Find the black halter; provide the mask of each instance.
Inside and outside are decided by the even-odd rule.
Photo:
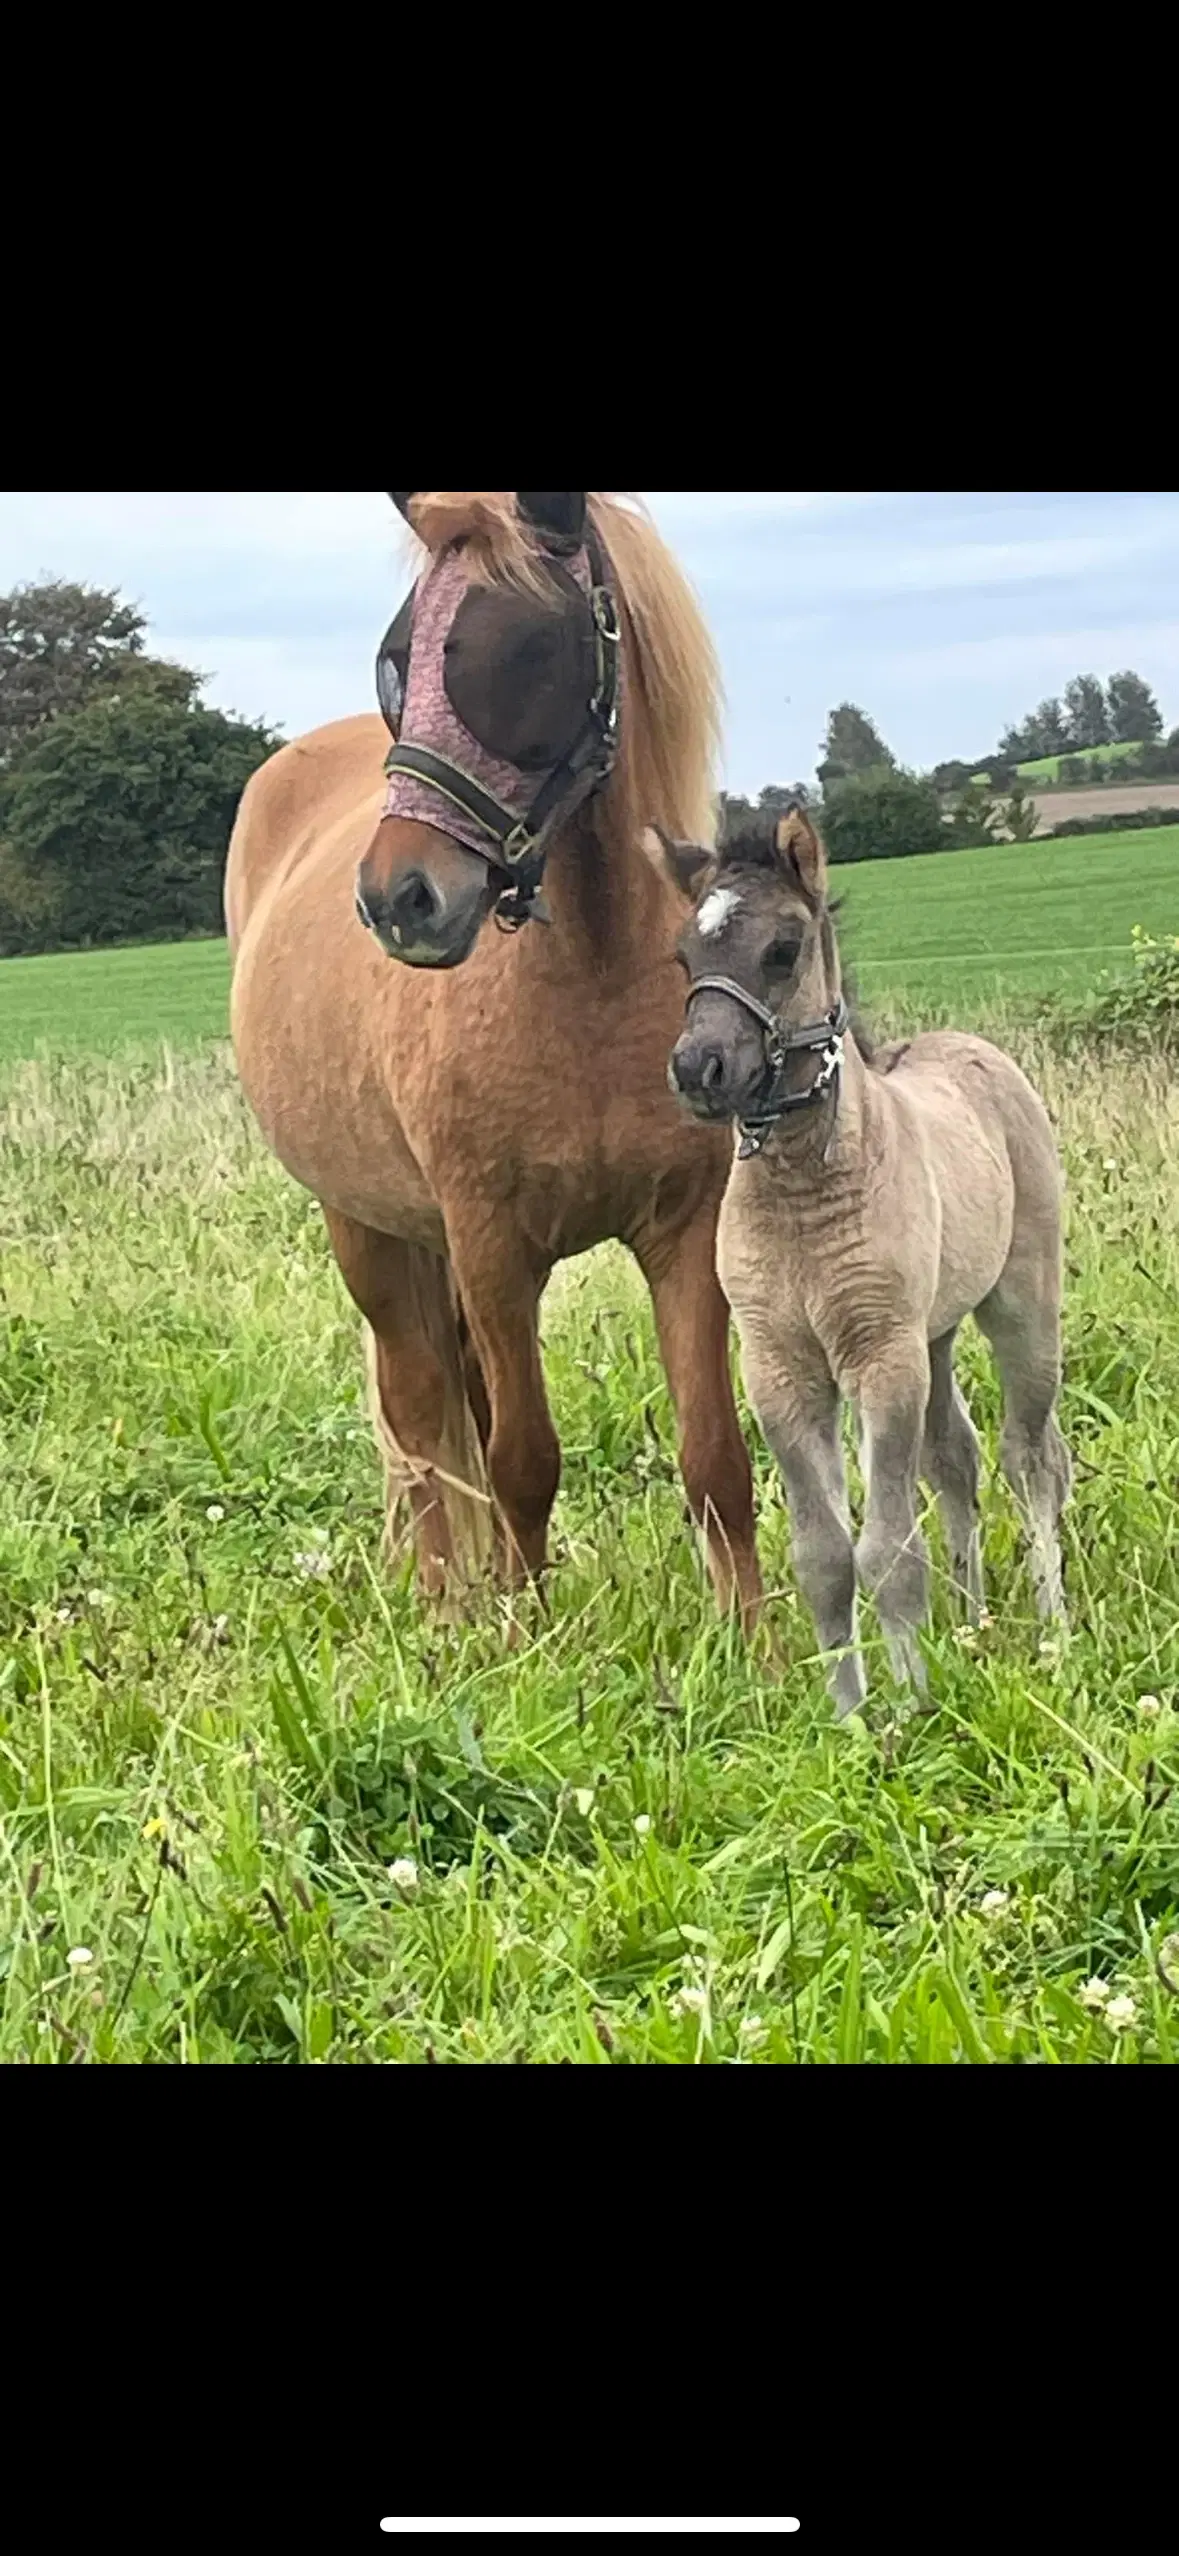
[[[595,681],[583,724],[565,755],[547,775],[524,817],[519,819],[467,771],[433,749],[402,740],[393,724],[405,699],[413,619],[412,594],[387,635],[378,662],[378,693],[387,723],[394,728],[395,741],[385,761],[386,775],[401,774],[420,779],[473,820],[489,839],[480,855],[509,881],[497,900],[494,917],[502,929],[516,931],[529,919],[549,919],[539,898],[550,836],[610,776],[617,754],[620,631],[616,606],[599,545],[589,525],[583,538],[592,577],[589,597],[595,661]],[[395,662],[399,696],[395,711],[383,673],[386,660]]]
[[[694,979],[687,998],[688,1006],[700,992],[713,991],[728,995],[756,1019],[763,1030],[767,1081],[758,1105],[737,1123],[741,1139],[737,1159],[744,1160],[760,1152],[772,1127],[785,1116],[815,1106],[833,1086],[837,1113],[844,1037],[850,1017],[842,993],[823,1020],[788,1031],[776,1015],[756,997],[728,977],[708,975]],[[782,1079],[788,1056],[801,1051],[821,1052],[820,1069],[813,1082],[798,1093],[784,1090]]]

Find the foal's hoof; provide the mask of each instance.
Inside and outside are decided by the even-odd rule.
[[[834,1720],[838,1725],[860,1709],[865,1701],[867,1689],[865,1672],[861,1655],[851,1652],[836,1664],[830,1677],[830,1690],[836,1706]]]

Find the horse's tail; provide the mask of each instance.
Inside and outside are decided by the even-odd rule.
[[[399,1294],[414,1328],[438,1361],[443,1383],[442,1429],[434,1461],[429,1465],[406,1454],[398,1443],[379,1395],[376,1335],[365,1324],[369,1411],[385,1468],[387,1499],[387,1541],[396,1548],[399,1510],[413,1482],[430,1478],[448,1521],[458,1575],[465,1579],[477,1578],[486,1570],[494,1548],[492,1512],[482,1447],[468,1390],[461,1310],[449,1265],[440,1255],[418,1245],[388,1238],[387,1249],[396,1250],[403,1266]]]

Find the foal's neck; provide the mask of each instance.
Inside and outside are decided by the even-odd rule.
[[[830,1184],[833,1174],[854,1175],[863,1159],[868,1091],[868,1070],[850,1029],[844,1033],[843,1059],[838,1079],[830,1094],[809,1108],[787,1114],[773,1126],[759,1159],[797,1190]],[[819,1072],[819,1057],[809,1053],[799,1056],[794,1089],[802,1090]],[[828,1007],[834,1006],[838,991],[831,992]]]

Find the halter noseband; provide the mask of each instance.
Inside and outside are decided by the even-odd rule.
[[[549,920],[539,896],[547,855],[547,840],[557,819],[567,819],[610,776],[617,754],[620,631],[617,610],[598,542],[587,524],[584,541],[592,579],[589,597],[595,656],[595,682],[584,723],[566,754],[547,776],[523,819],[517,817],[467,771],[434,749],[397,739],[385,760],[385,775],[402,774],[424,782],[473,821],[489,839],[478,851],[492,869],[507,872],[510,883],[498,897],[493,913],[501,929],[514,932],[530,919]]]
[[[788,1031],[776,1014],[734,980],[715,974],[694,979],[687,998],[688,1005],[703,991],[721,992],[735,1001],[757,1021],[763,1030],[768,1083],[759,1105],[737,1122],[741,1139],[737,1158],[742,1161],[760,1152],[770,1131],[785,1116],[815,1106],[833,1086],[837,1113],[844,1038],[850,1016],[842,993],[823,1020]],[[820,1069],[813,1082],[800,1092],[787,1092],[782,1087],[782,1075],[789,1055],[802,1051],[821,1052]]]

